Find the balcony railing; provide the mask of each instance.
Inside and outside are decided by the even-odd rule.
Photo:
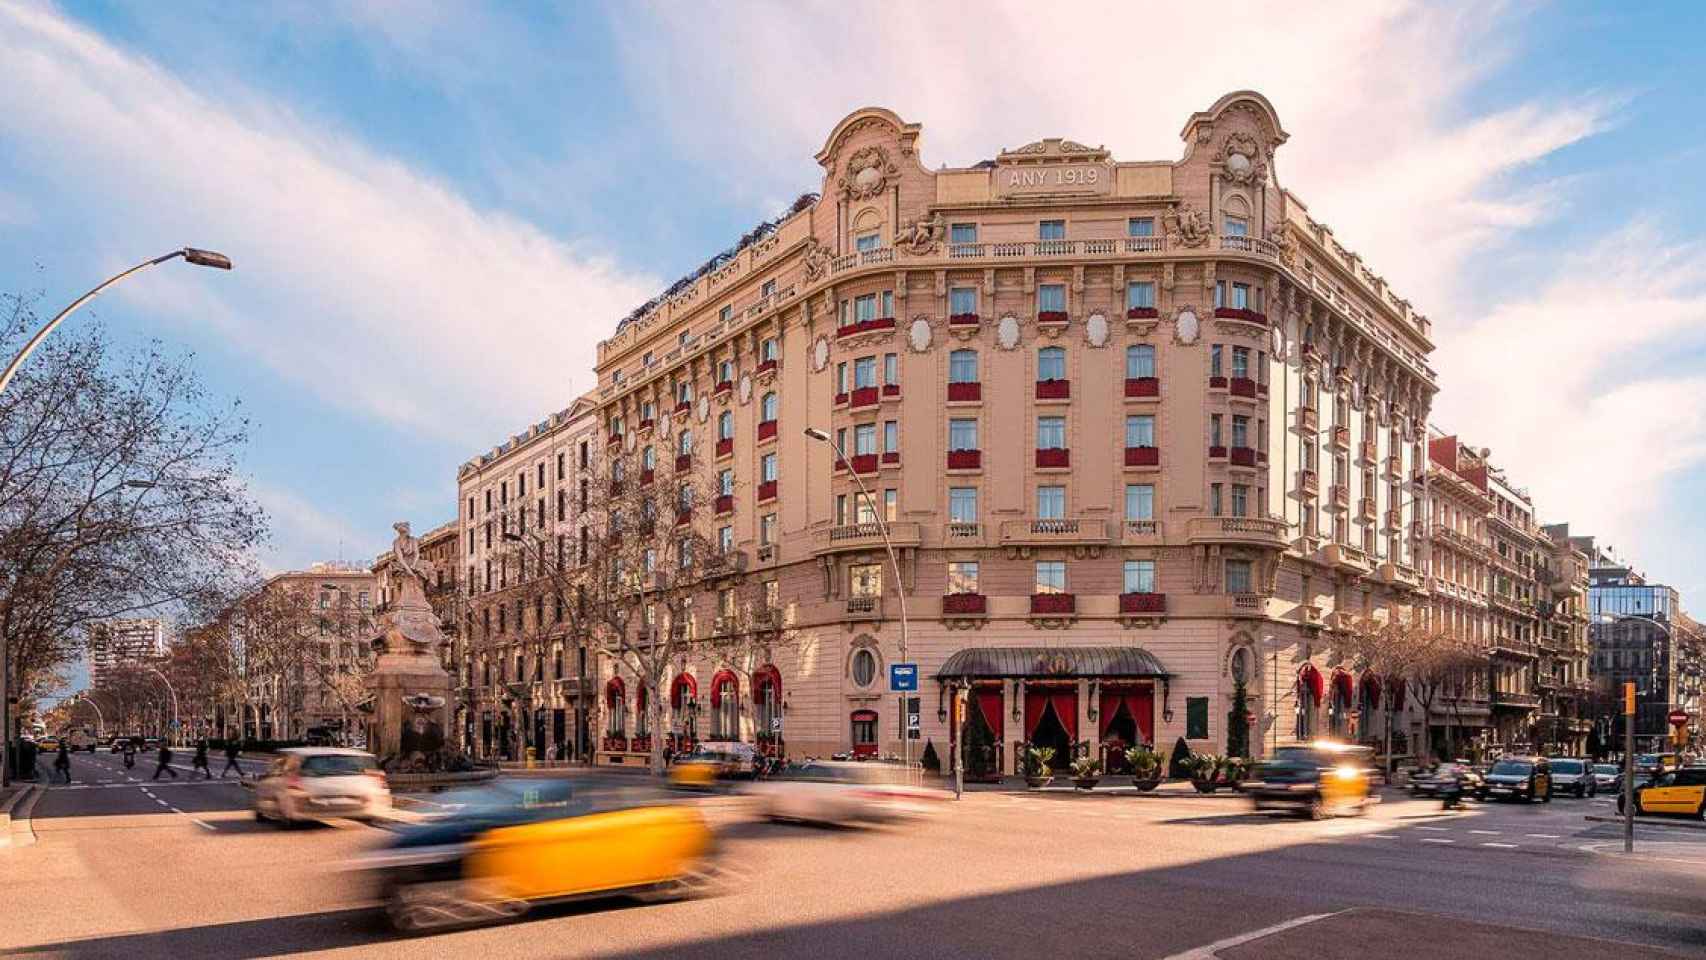
[[[1155,377],[1143,377],[1141,378],[1127,378],[1124,382],[1124,397],[1129,398],[1158,398],[1160,394],[1160,380]]]
[[[867,595],[848,597],[846,604],[846,618],[850,620],[861,620],[880,619],[882,614],[881,596]]]
[[[1106,521],[1098,519],[1060,518],[1034,518],[1027,520],[1013,520],[1003,521],[1001,527],[1001,539],[1005,544],[1033,545],[1087,543],[1102,543],[1107,541]]]
[[[1166,612],[1166,597],[1165,593],[1147,592],[1127,592],[1119,595],[1119,608],[1121,613],[1132,614],[1162,614]]]
[[[980,325],[981,321],[980,315],[976,313],[959,313],[949,315],[948,322],[950,327],[959,328],[974,328]]]
[[[1071,381],[1064,379],[1052,379],[1048,380],[1039,380],[1035,382],[1036,398],[1042,400],[1062,400],[1069,399],[1071,395]]]
[[[1318,432],[1318,414],[1315,408],[1301,405],[1297,410],[1298,427],[1300,431],[1310,435]]]
[[[947,387],[947,401],[952,402],[975,402],[981,400],[981,382],[948,382]]]
[[[1047,615],[1070,614],[1075,612],[1075,595],[1068,593],[1035,593],[1030,596],[1030,612],[1034,615]]]
[[[1151,519],[1147,520],[1127,520],[1123,522],[1124,541],[1128,543],[1153,541],[1160,540],[1163,534],[1163,524],[1161,520]]]
[[[942,614],[947,615],[968,615],[985,614],[987,610],[987,601],[985,596],[979,593],[956,593],[945,595],[942,600]]]
[[[1496,706],[1502,706],[1523,709],[1532,709],[1539,706],[1540,699],[1536,694],[1494,690],[1491,695],[1492,703]]]
[[[1216,307],[1214,311],[1214,318],[1221,320],[1228,320],[1267,325],[1268,319],[1265,314],[1254,310],[1232,307]],[[1248,245],[1253,238],[1232,236],[1221,237],[1222,249],[1237,249],[1246,250],[1250,249]]]
[[[1035,450],[1035,466],[1039,468],[1066,468],[1070,466],[1070,450],[1066,448],[1040,448]]]
[[[1359,574],[1367,574],[1372,571],[1368,555],[1359,548],[1346,543],[1328,543],[1322,550],[1321,560],[1328,565]]]
[[[757,440],[762,441],[773,439],[777,436],[778,422],[774,420],[765,420],[759,422],[757,426]]]
[[[732,437],[729,438],[723,438],[716,441],[715,454],[717,458],[732,456],[734,448],[734,441]]]
[[[1159,466],[1159,448],[1154,446],[1145,447],[1125,447],[1124,452],[1124,464],[1129,467],[1154,467]]]
[[[1286,520],[1274,518],[1236,517],[1192,517],[1187,524],[1187,542],[1192,543],[1234,543],[1278,549],[1288,546],[1288,526]]]
[[[947,468],[951,470],[960,469],[981,469],[981,451],[976,449],[958,449],[947,451]]]
[[[861,549],[883,546],[882,525],[874,520],[820,529],[816,535],[820,549],[838,550],[847,549]],[[917,523],[901,521],[888,523],[890,539],[897,546],[916,546],[919,541],[919,527]]]
[[[951,521],[943,525],[943,539],[949,546],[973,545],[981,542],[983,535],[983,528],[981,524],[976,522]]]
[[[1254,399],[1257,395],[1257,385],[1254,379],[1243,377],[1232,377],[1229,382],[1229,391],[1231,396]]]
[[[886,317],[854,322],[837,329],[837,337],[847,337],[867,333],[885,331],[892,331],[896,325],[895,317]],[[865,251],[870,254],[876,251]]]
[[[1230,450],[1230,462],[1232,466],[1253,467],[1257,465],[1257,452],[1254,448],[1234,446]]]
[[[853,472],[860,474],[868,474],[877,472],[880,464],[879,455],[873,454],[856,454],[848,459]]]
[[[678,455],[675,460],[675,470],[678,472],[684,472],[691,469],[692,465],[692,455],[689,453]]]
[[[1350,427],[1343,425],[1336,425],[1332,428],[1331,443],[1335,448],[1346,451],[1350,450]]]
[[[856,388],[851,391],[849,405],[852,409],[875,405],[880,402],[880,393],[878,388],[874,386]]]
[[[766,502],[776,499],[778,492],[778,481],[774,480],[760,482],[758,486],[757,491],[757,500],[760,502]]]
[[[715,510],[718,515],[732,513],[734,508],[734,498],[732,494],[724,494],[716,497],[715,502]]]

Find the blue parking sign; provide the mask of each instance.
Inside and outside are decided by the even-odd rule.
[[[890,664],[890,682],[891,692],[909,692],[918,690],[918,670],[916,664],[908,663]]]

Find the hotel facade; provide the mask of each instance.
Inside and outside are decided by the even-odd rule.
[[[668,732],[684,733],[708,699],[726,737],[775,730],[789,755],[899,754],[913,708],[888,689],[891,665],[918,664],[917,746],[929,743],[947,765],[952,694],[967,689],[978,765],[1009,773],[1020,742],[1055,745],[1059,756],[1140,742],[1224,752],[1235,699],[1247,701],[1252,752],[1324,734],[1375,741],[1381,686],[1333,653],[1332,632],[1361,620],[1411,617],[1421,603],[1426,559],[1431,326],[1280,182],[1284,128],[1265,97],[1238,91],[1186,120],[1179,160],[1130,163],[1070,139],[1041,139],[964,169],[928,168],[918,127],[881,108],[860,109],[836,124],[818,154],[823,188],[625,320],[598,349],[598,387],[591,396],[602,450],[650,456],[661,492],[681,470],[716,484],[716,505],[691,520],[768,585],[796,638],[758,669],[687,657],[669,684]],[[602,760],[624,758],[624,679],[600,663]],[[463,468],[470,580],[482,576],[482,497]],[[572,510],[553,532],[577,537]],[[1484,619],[1485,600],[1461,615]]]

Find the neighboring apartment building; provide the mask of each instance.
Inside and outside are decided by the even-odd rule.
[[[166,656],[168,647],[165,622],[156,618],[117,618],[93,623],[88,630],[88,660],[91,686],[99,686],[125,667],[146,663],[156,663]]]
[[[983,760],[1008,771],[1023,740],[1071,750],[1139,740],[1222,752],[1236,685],[1248,695],[1254,750],[1330,733],[1373,741],[1381,686],[1328,656],[1333,631],[1365,618],[1408,618],[1419,601],[1427,415],[1435,389],[1429,323],[1279,183],[1276,153],[1288,136],[1261,95],[1239,91],[1187,119],[1179,161],[1126,162],[1072,140],[1041,139],[965,169],[931,169],[920,152],[920,128],[881,108],[859,109],[834,127],[819,154],[824,191],[625,320],[599,348],[597,412],[611,447],[716,479],[723,497],[692,519],[749,560],[749,576],[770,580],[803,640],[754,673],[750,690],[710,656],[686,662],[670,685],[670,715],[706,695],[744,740],[765,725],[758,696],[783,705],[789,754],[900,753],[901,703],[887,692],[888,666],[901,662],[898,590],[907,593],[910,659],[920,666],[921,736],[947,758],[950,695],[969,687],[976,735],[1000,745]],[[1452,614],[1486,636],[1485,479],[1464,485],[1476,531],[1474,600]],[[471,512],[495,480],[532,466],[480,466],[483,491],[463,487]],[[852,471],[801,431],[822,428],[844,448]],[[889,523],[903,582],[888,570],[877,513]],[[620,681],[603,666],[612,705],[627,711]],[[859,499],[854,473],[872,490],[873,505]],[[489,504],[467,528],[482,537]]]
[[[302,570],[276,574],[259,587],[261,591],[288,593],[305,606],[306,618],[295,627],[303,634],[295,639],[307,646],[306,653],[281,674],[250,676],[251,691],[244,726],[246,735],[266,739],[295,739],[317,731],[336,740],[352,735],[360,722],[355,706],[359,702],[358,683],[372,668],[373,610],[377,593],[374,574],[369,570],[334,562],[321,562]]]
[[[1491,582],[1491,551],[1488,544],[1487,518],[1494,508],[1485,453],[1462,444],[1455,436],[1441,436],[1430,439],[1427,488],[1426,561],[1429,624],[1432,628],[1457,637],[1478,648],[1489,648],[1493,636],[1491,606],[1488,595]],[[1490,724],[1491,716],[1488,676],[1468,677],[1462,689],[1444,695],[1429,722],[1431,740],[1439,750],[1451,739],[1473,739]]]
[[[1541,656],[1536,568],[1540,561],[1542,539],[1534,514],[1534,505],[1526,491],[1516,486],[1503,471],[1488,465],[1488,492],[1493,505],[1486,517],[1489,580],[1488,591],[1491,666],[1490,671],[1491,743],[1498,749],[1532,750],[1535,745],[1541,699],[1537,685]]]
[[[1587,755],[1594,716],[1594,694],[1589,667],[1590,652],[1587,604],[1588,556],[1573,544],[1567,523],[1543,526],[1542,560],[1536,578],[1549,596],[1539,606],[1541,620],[1537,640],[1540,660],[1536,683],[1540,701],[1537,742],[1551,752],[1580,756]]]
[[[529,747],[541,758],[574,759],[588,757],[597,703],[591,692],[588,651],[567,633],[554,582],[569,567],[579,513],[584,512],[600,422],[590,394],[460,467],[458,475],[457,566],[462,592],[454,682],[458,694],[457,725],[470,752],[477,758],[520,759]]]

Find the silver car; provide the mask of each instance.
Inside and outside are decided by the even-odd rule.
[[[1609,763],[1595,763],[1592,768],[1592,774],[1596,792],[1615,792],[1620,784],[1621,769],[1618,765]]]
[[[352,749],[317,747],[284,749],[254,784],[254,815],[257,820],[276,820],[286,824],[337,818],[369,819],[386,814],[392,806],[386,778],[372,754]]]
[[[1592,765],[1586,760],[1575,758],[1552,758],[1549,763],[1552,776],[1550,789],[1553,795],[1570,794],[1580,798],[1597,796],[1598,788]]]

